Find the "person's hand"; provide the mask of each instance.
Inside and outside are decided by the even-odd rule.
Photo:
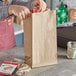
[[[45,11],[47,6],[47,4],[42,0],[34,0],[33,3],[34,8],[36,6],[38,6],[38,9],[36,10],[41,11]]]
[[[13,14],[21,19],[21,20],[26,18],[30,15],[30,11],[27,7],[18,5],[10,5],[8,9],[9,16],[10,15],[12,15]]]

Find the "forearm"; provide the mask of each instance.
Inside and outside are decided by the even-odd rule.
[[[9,6],[3,4],[5,3],[1,2],[0,3],[0,20],[7,18],[8,16],[12,14],[10,9],[9,8],[10,6],[15,5],[20,5],[25,6],[29,8],[31,8],[31,1],[33,0],[24,0],[26,1],[18,0],[9,0],[8,5]]]
[[[16,7],[18,6],[16,5],[25,6],[28,8],[31,8],[32,6],[31,7],[32,3],[32,0],[12,0],[12,4],[8,7],[8,11],[9,15],[13,14],[13,9]]]

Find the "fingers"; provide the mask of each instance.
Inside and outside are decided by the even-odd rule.
[[[44,11],[45,11],[47,6],[45,2],[41,1],[43,2],[40,3],[39,10]]]
[[[8,11],[10,15],[12,14],[20,18],[21,20],[24,19],[28,17],[30,13],[30,11],[27,7],[18,5],[13,5],[9,6],[9,7]]]
[[[42,0],[36,0],[33,2],[33,6],[39,6],[37,10],[38,11],[45,11],[47,6],[45,2]]]
[[[43,2],[40,7],[42,8],[41,11],[45,11],[47,6],[46,3]]]
[[[21,19],[20,20],[26,19],[30,14],[30,12],[28,8],[25,8],[19,12],[19,16],[17,16]]]
[[[22,11],[21,15],[22,13],[22,19],[25,19],[26,17],[26,15],[24,11]]]
[[[26,17],[26,19],[29,15],[30,17],[30,10],[27,8],[25,9],[24,10]]]
[[[22,17],[22,13],[20,12],[18,16],[20,20],[24,19]]]

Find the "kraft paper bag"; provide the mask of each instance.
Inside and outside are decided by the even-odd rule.
[[[36,67],[45,66],[50,65],[57,64],[57,42],[56,27],[56,12],[55,10],[51,11],[50,10],[50,9],[45,10],[47,11],[42,12],[32,13],[32,15],[23,21],[24,29],[24,40],[25,56],[25,62],[33,68]]]
[[[12,17],[11,16],[5,19],[0,21],[0,51],[7,50],[5,49],[11,48],[15,46],[16,46],[16,44],[14,32],[14,28],[12,20]]]

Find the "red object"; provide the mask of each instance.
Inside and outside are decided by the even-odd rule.
[[[18,65],[18,63],[10,62],[3,62],[3,64],[7,64]]]
[[[10,74],[0,72],[0,74],[9,76],[13,76]]]
[[[14,28],[12,20],[12,17],[9,17],[1,21],[0,22],[0,51],[5,50],[9,48],[11,48],[15,46],[16,46],[16,44],[14,32]]]
[[[3,62],[0,68],[0,74],[5,75],[12,76],[12,74],[15,70],[18,65],[18,63],[10,62]],[[6,70],[8,69],[5,70],[4,68],[7,68],[11,66],[12,67],[10,71],[10,69]]]
[[[5,0],[5,4],[8,4],[8,0]]]
[[[39,10],[39,7],[33,7],[32,10],[29,10],[33,13],[41,12],[41,10]]]

